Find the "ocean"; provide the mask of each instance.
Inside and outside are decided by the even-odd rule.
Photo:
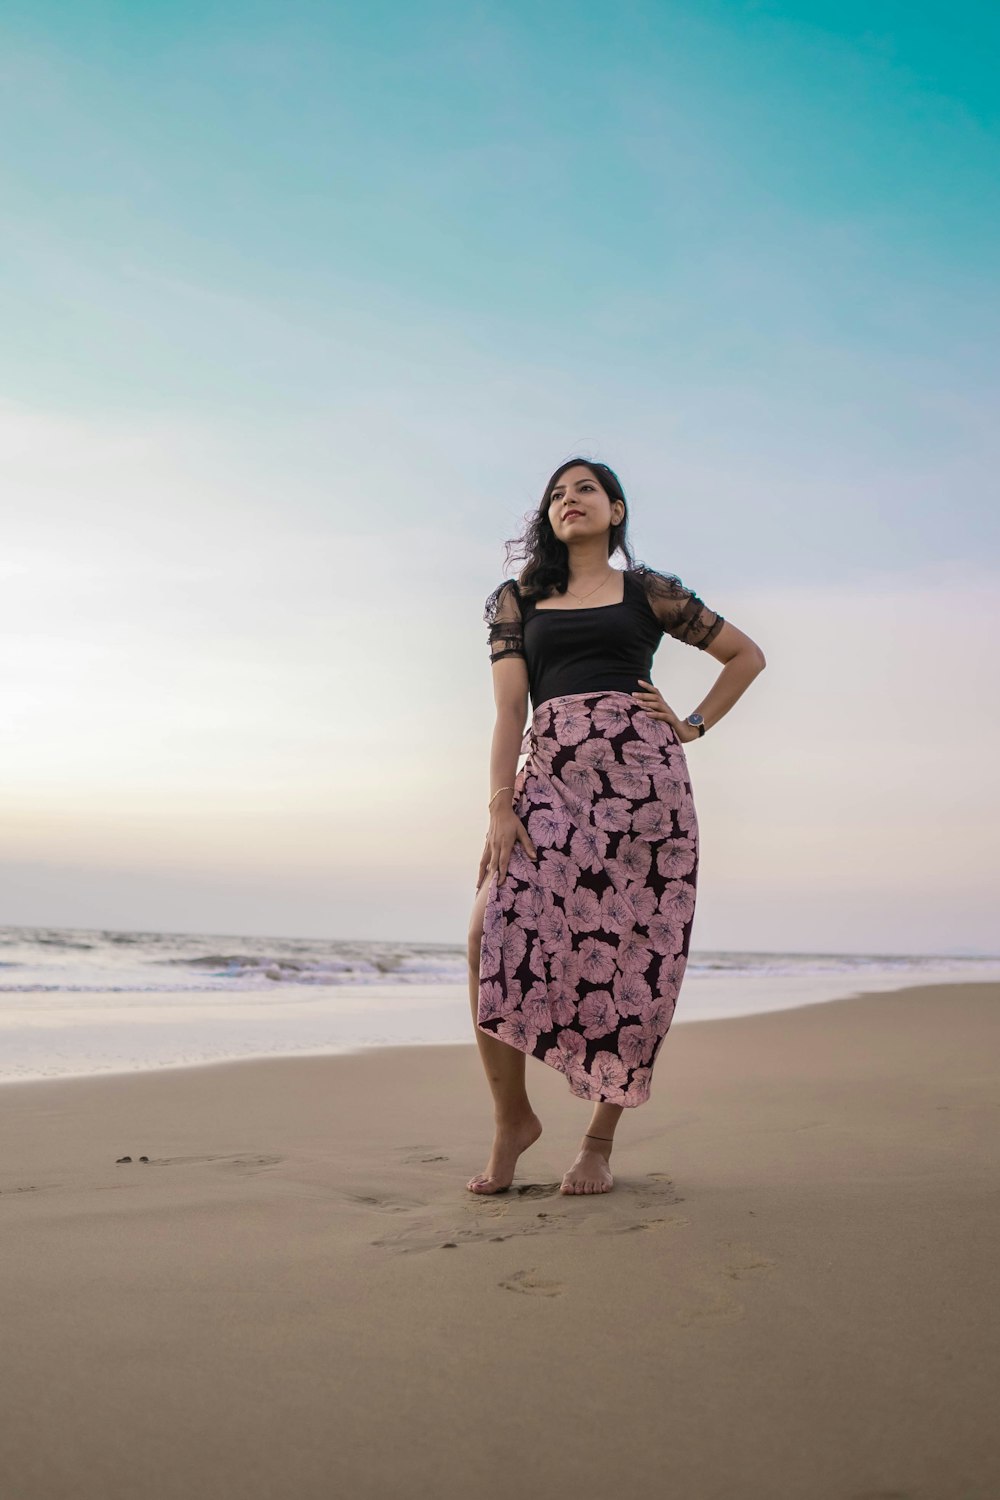
[[[383,1046],[471,1043],[474,1038],[463,944],[256,937],[74,929],[0,927],[0,1083],[208,1064],[254,1057],[342,1053]],[[672,1024],[720,1019],[828,1001],[848,995],[935,982],[1000,981],[1000,956],[692,951]]]

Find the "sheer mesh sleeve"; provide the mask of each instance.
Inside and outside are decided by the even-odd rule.
[[[488,597],[484,611],[484,619],[489,626],[488,635],[491,664],[506,657],[515,656],[525,657],[523,637],[522,616],[516,583],[512,578],[500,584]]]
[[[724,623],[724,617],[710,608],[675,575],[661,573],[654,569],[640,567],[640,578],[652,608],[666,633],[687,644],[703,649],[714,640]]]

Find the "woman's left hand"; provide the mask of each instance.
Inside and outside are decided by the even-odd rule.
[[[695,738],[699,737],[697,729],[678,717],[652,683],[645,679],[638,679],[644,686],[631,694],[653,718],[669,723],[673,728],[680,743],[686,743]]]

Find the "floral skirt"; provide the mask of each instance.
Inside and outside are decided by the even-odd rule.
[[[483,924],[477,1015],[478,1028],[565,1073],[572,1094],[590,1101],[637,1107],[650,1097],[652,1067],[670,1025],[687,961],[695,907],[698,856],[698,827],[684,749],[671,725],[654,718],[626,691],[604,690],[554,696],[536,708],[520,749],[529,757],[515,778],[513,805],[539,856],[534,861],[519,842],[512,848],[504,881],[492,875]]]

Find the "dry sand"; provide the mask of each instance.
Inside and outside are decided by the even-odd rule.
[[[996,1500],[1000,1493],[997,1374],[1000,986],[970,983],[882,993],[754,1017],[677,1025],[658,1059],[651,1102],[622,1116],[613,1158],[617,1186],[605,1196],[560,1196],[556,1188],[590,1114],[556,1072],[529,1058],[528,1089],[546,1127],[505,1196],[475,1197],[463,1185],[488,1156],[491,1111],[476,1047],[393,1048],[350,1057],[284,1059],[2,1087],[0,1489],[3,1500],[368,1500],[473,1497],[477,1500],[596,1500],[619,1494],[717,1500]]]

